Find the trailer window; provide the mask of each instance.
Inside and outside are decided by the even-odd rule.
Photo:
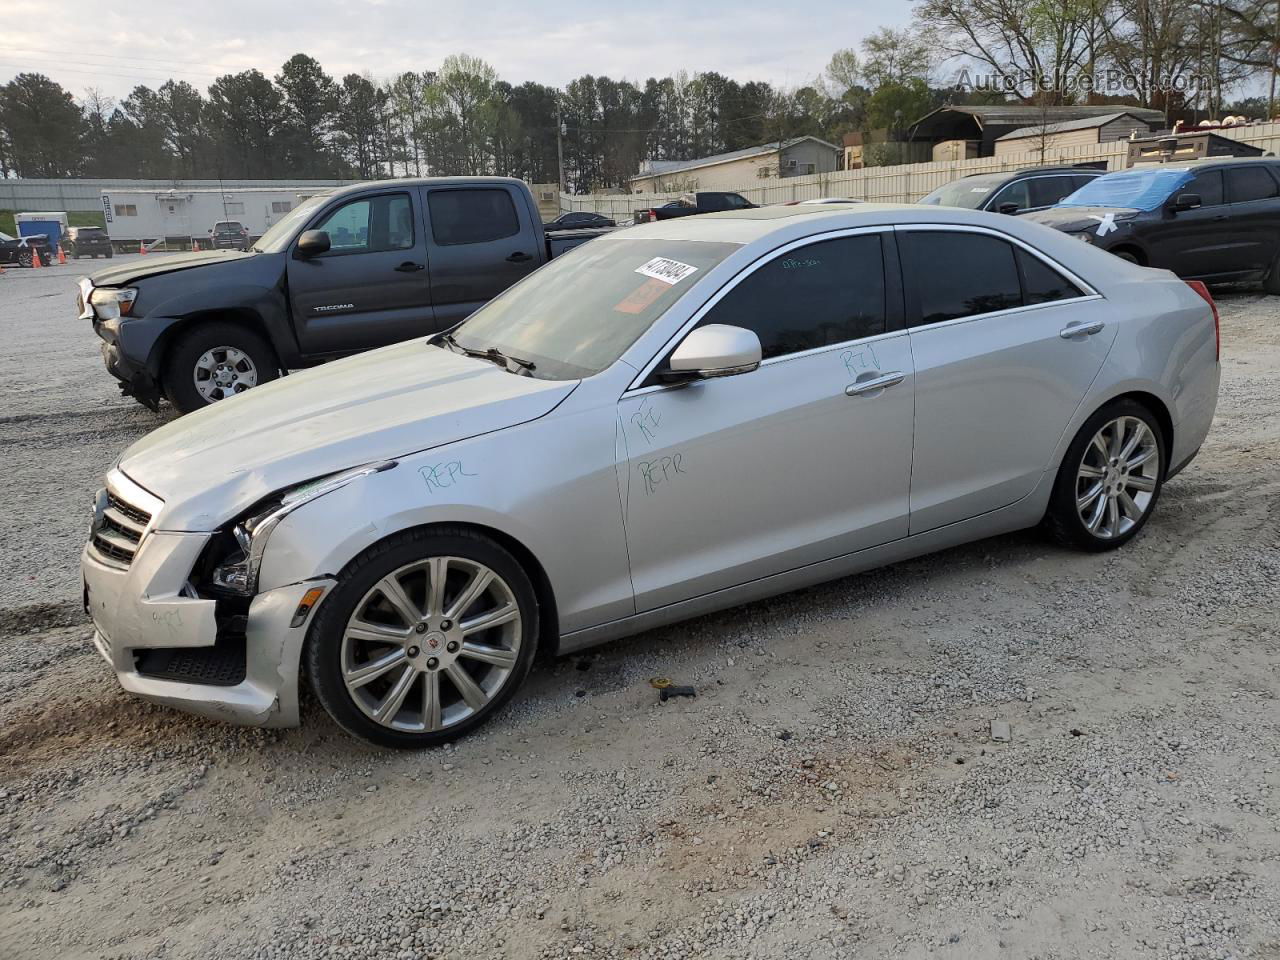
[[[289,212],[291,208],[291,205],[289,201],[272,201],[271,208],[273,214],[280,214]]]
[[[133,204],[114,204],[114,211],[116,216],[137,216],[137,206]]]

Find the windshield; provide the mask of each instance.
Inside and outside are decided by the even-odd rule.
[[[105,229],[100,228],[79,228],[76,233],[77,239],[102,239],[106,237]]]
[[[269,228],[252,248],[254,251],[274,253],[283,251],[287,248],[295,229],[308,219],[328,198],[328,194],[320,194],[307,199],[301,203],[274,225]]]
[[[14,239],[13,237],[0,231],[0,241],[13,241]]]
[[[535,363],[535,376],[556,380],[584,378],[608,368],[674,303],[711,269],[740,247],[735,243],[652,239],[636,240],[599,238],[567,252],[479,310],[453,331],[456,342],[465,349],[484,351],[496,347],[502,354]]]
[[[1059,206],[1093,206],[1134,208],[1146,211],[1152,210],[1161,205],[1177,187],[1191,179],[1192,173],[1185,168],[1136,170],[1113,173],[1095,179],[1060,201]]]
[[[242,225],[238,222],[226,221],[215,223],[214,228],[215,232],[234,232],[242,229]]]
[[[1005,176],[996,177],[975,177],[965,178],[943,185],[923,198],[919,202],[925,204],[949,206],[976,209],[980,206],[995,188],[1004,182]]]

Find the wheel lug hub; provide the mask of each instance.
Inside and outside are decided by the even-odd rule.
[[[416,646],[412,646],[408,648],[407,653],[409,657],[416,657],[419,653],[419,648]]]
[[[446,646],[446,650],[450,653],[455,653],[459,649],[459,645],[457,641],[450,641]]]
[[[424,622],[422,623],[418,623],[415,628],[416,632],[420,634],[426,632],[429,626]]]
[[[443,619],[440,625],[440,630],[448,630],[452,628],[452,622],[447,619]]]
[[[426,661],[426,665],[428,669],[433,670],[437,669],[439,665],[438,658],[432,657]]]

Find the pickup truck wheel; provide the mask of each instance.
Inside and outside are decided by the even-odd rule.
[[[245,327],[232,323],[215,321],[207,323],[197,322],[173,344],[164,362],[162,379],[165,395],[180,412],[188,413],[277,378],[278,365],[271,347],[259,334]]]
[[[462,527],[406,531],[371,547],[346,566],[311,626],[304,655],[306,673],[322,705],[339,725],[358,737],[381,746],[412,749],[434,746],[454,740],[485,722],[510,699],[530,671],[538,640],[538,601],[529,577],[511,554],[489,538]]]

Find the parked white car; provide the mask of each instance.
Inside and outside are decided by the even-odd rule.
[[[301,674],[342,727],[373,742],[406,748],[439,743],[474,729],[515,693],[539,648],[564,653],[706,612],[1044,521],[1062,540],[1091,551],[1121,546],[1149,520],[1163,484],[1197,453],[1213,419],[1219,379],[1216,313],[1204,296],[1168,272],[1140,268],[1026,220],[939,206],[858,204],[778,207],[657,222],[599,238],[539,270],[442,337],[414,340],[287,377],[166,425],[127,450],[99,496],[82,569],[98,646],[127,690],[157,702],[238,722],[295,725]]]

